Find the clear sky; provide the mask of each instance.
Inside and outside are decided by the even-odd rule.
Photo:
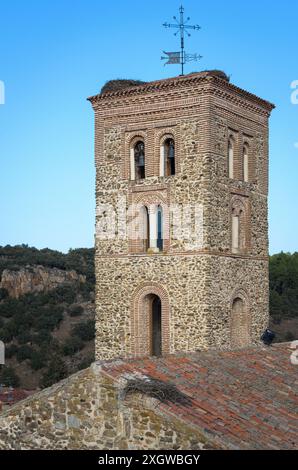
[[[0,156],[1,160],[0,181],[0,245],[26,243],[40,248],[45,247],[62,250],[93,245],[94,217],[93,112],[85,97],[97,93],[107,80],[115,78],[132,78],[148,81],[180,74],[178,66],[172,65],[164,67],[160,60],[162,49],[177,51],[178,41],[171,31],[162,28],[162,23],[178,13],[179,1],[91,0],[0,0],[0,80],[5,83],[5,104],[0,106]],[[186,15],[203,28],[186,41],[188,51],[203,54],[201,62],[187,65],[186,72],[217,68],[226,71],[233,83],[277,104],[271,119],[270,157],[270,252],[298,250],[297,183],[298,156],[298,105],[291,104],[291,82],[298,79],[298,3],[292,1],[252,0],[248,2],[215,0],[211,2],[184,0]]]

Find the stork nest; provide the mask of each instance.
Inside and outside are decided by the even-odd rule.
[[[117,79],[115,80],[111,80],[106,82],[104,86],[101,89],[101,95],[102,93],[118,91],[129,87],[138,86],[145,84],[146,82],[138,80],[126,79]]]
[[[161,380],[156,379],[149,377],[145,379],[136,378],[127,381],[126,385],[123,390],[123,397],[125,398],[127,395],[135,393],[141,393],[150,397],[158,400],[163,403],[167,404],[171,403],[186,406],[192,406],[192,401],[190,397],[177,389],[176,385],[169,382],[165,382]]]

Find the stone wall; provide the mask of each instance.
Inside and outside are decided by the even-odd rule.
[[[159,412],[156,400],[137,395],[122,398],[122,392],[125,382],[116,382],[108,376],[101,373],[100,365],[94,364],[90,368],[76,374],[43,391],[36,394],[14,406],[9,410],[0,415],[0,449],[111,449],[202,449],[206,440],[185,423],[174,417],[170,418]]]

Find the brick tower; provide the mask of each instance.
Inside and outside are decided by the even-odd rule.
[[[240,348],[257,342],[268,323],[268,233],[267,210],[268,176],[268,120],[274,105],[233,85],[222,72],[209,71],[147,83],[125,81],[109,82],[101,93],[90,98],[95,114],[96,205],[96,353],[97,359],[161,354],[212,348]]]

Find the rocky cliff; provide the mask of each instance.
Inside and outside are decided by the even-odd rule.
[[[75,282],[86,282],[86,277],[73,270],[67,271],[56,268],[50,268],[39,265],[37,266],[29,266],[29,265],[18,270],[13,270],[5,269],[2,273],[0,285],[0,288],[6,289],[10,297],[17,298],[27,293],[42,292],[51,290],[62,284],[71,284]]]

